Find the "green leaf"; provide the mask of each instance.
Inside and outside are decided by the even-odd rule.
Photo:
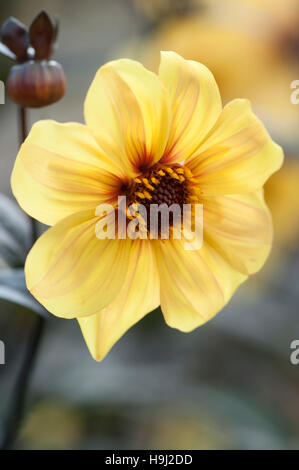
[[[21,307],[45,317],[49,317],[50,314],[47,311],[42,305],[37,302],[28,290],[26,286],[24,273],[23,269],[15,269],[13,270],[4,270],[0,271],[0,312],[4,311],[8,308],[13,310],[17,307]]]
[[[0,193],[0,266],[18,267],[23,266],[28,252],[31,247],[32,239],[32,231],[30,222],[28,216],[11,200],[6,196]]]

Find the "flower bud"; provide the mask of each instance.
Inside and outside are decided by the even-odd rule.
[[[27,27],[12,17],[5,21],[1,29],[1,33],[0,53],[19,63],[11,68],[7,82],[7,88],[8,94],[14,102],[23,107],[42,107],[54,103],[62,98],[65,92],[66,86],[65,76],[62,68],[60,64],[50,59],[54,49],[56,48],[56,43],[58,32],[58,20],[52,21],[46,12],[42,11],[33,19],[28,31]]]
[[[31,60],[19,65],[16,65],[11,68],[7,82],[7,89],[9,97],[18,104],[23,107],[31,107],[36,108],[49,105],[61,99],[65,92],[66,86],[65,76],[61,65],[55,61],[51,60],[35,61]]]

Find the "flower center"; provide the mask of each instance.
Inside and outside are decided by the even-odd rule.
[[[192,196],[188,179],[192,177],[191,171],[187,168],[177,164],[175,165],[169,166],[157,164],[146,173],[134,179],[130,197],[130,204],[142,204],[147,207],[151,204],[165,204],[169,207],[173,204],[177,204],[181,207],[185,204],[190,203],[195,200]]]
[[[138,207],[143,206],[146,211],[146,228],[148,232],[150,231],[152,214],[151,207],[165,205],[169,208],[176,204],[182,211],[184,204],[198,203],[198,198],[193,191],[192,178],[192,173],[188,168],[178,164],[169,165],[157,164],[142,175],[135,178],[128,192],[127,207],[133,207],[140,214]],[[169,225],[171,228],[174,224],[174,219],[173,214],[169,213]],[[158,232],[161,233],[161,217],[159,213],[158,226]],[[128,219],[134,218],[129,212]]]

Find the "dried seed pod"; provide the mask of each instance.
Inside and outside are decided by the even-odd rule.
[[[12,100],[21,106],[36,108],[46,106],[52,104],[61,99],[65,92],[66,86],[65,76],[61,65],[55,61],[35,61],[31,60],[22,64],[13,66],[11,69],[7,82],[7,88],[8,94]]]
[[[54,103],[63,97],[66,87],[66,82],[64,73],[60,64],[50,59],[56,44],[58,32],[58,19],[52,20],[45,11],[41,11],[33,20],[29,29],[15,18],[11,17],[2,25],[1,32],[0,53],[19,63],[11,68],[7,82],[7,90],[11,99],[19,105],[23,107],[42,107]]]

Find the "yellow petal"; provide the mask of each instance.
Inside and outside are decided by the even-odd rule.
[[[139,169],[143,169],[152,165],[160,159],[163,154],[169,133],[169,109],[165,89],[157,76],[143,67],[140,63],[126,59],[121,59],[107,64],[100,68],[95,77],[87,94],[85,102],[85,119],[87,124],[92,130],[99,143],[104,154],[111,158],[126,173],[131,175],[139,173]]]
[[[132,246],[128,271],[123,286],[116,299],[107,307],[99,313],[95,315],[78,319],[84,337],[93,358],[97,360],[102,360],[117,340],[133,325],[148,313],[155,309],[159,304],[159,277],[154,253],[151,244],[146,240],[135,240]]]
[[[190,159],[187,165],[192,171],[202,194],[215,196],[225,194],[246,193],[253,192],[261,188],[270,175],[279,169],[283,160],[283,152],[280,146],[273,142],[260,121],[252,112],[250,104],[247,100],[234,100],[224,108],[216,124],[198,150]]]
[[[117,295],[122,285],[127,271],[131,244],[131,240],[106,239],[101,240],[96,237],[95,230],[99,217],[94,217],[94,211],[84,211],[72,215],[64,219],[44,233],[37,241],[29,253],[25,266],[26,285],[34,297],[52,313],[61,317],[70,318],[91,315],[106,307]]]
[[[255,194],[233,195],[210,198],[203,202],[205,238],[234,268],[245,274],[250,274],[256,272],[261,268],[269,254],[272,242],[272,223],[270,214],[264,202],[262,191]]]
[[[184,240],[168,240],[168,241],[156,243],[157,256],[161,286],[161,307],[167,324],[182,331],[187,332],[203,324],[213,317],[228,302],[238,285],[248,277],[238,272],[228,263],[210,246],[206,243],[197,251],[184,250]]]
[[[108,160],[101,155],[96,141],[87,127],[77,123],[61,124],[52,121],[40,121],[34,125],[25,142],[21,147],[12,174],[11,183],[13,192],[21,207],[31,216],[48,225],[52,225],[63,218],[75,212],[96,207],[99,203],[104,202],[111,203],[116,197],[121,183],[119,178],[113,174],[116,169]]]
[[[160,77],[168,91],[173,116],[172,121],[172,126],[169,139],[163,160],[164,162],[183,161],[193,154],[216,121],[222,109],[221,99],[218,87],[212,74],[207,67],[195,61],[185,60],[180,56],[173,52],[162,52],[159,73]]]

